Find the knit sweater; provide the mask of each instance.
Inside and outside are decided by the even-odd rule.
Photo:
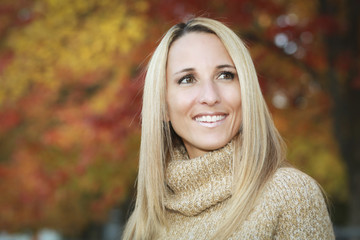
[[[192,159],[188,159],[185,149],[176,151],[175,158],[169,163],[166,173],[167,182],[169,189],[165,202],[168,227],[160,233],[159,239],[209,239],[216,231],[219,224],[223,221],[227,214],[229,200],[232,196],[231,191],[232,180],[231,173],[232,151],[229,144],[222,149],[207,153],[203,156]],[[239,226],[230,239],[335,239],[332,226],[323,196],[316,182],[309,176],[293,168],[280,168],[268,182],[247,219]]]

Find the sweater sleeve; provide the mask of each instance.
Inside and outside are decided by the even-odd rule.
[[[275,239],[307,239],[328,240],[335,239],[331,221],[329,215],[324,198],[320,189],[316,182],[309,176],[297,170],[289,168],[285,168],[275,175],[272,192],[277,196],[278,200],[279,212],[277,225],[275,233]]]

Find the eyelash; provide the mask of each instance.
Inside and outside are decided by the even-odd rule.
[[[192,74],[187,74],[189,75],[186,75],[178,80],[178,84],[180,85],[181,84],[189,84],[193,82],[195,78],[194,77]],[[190,82],[183,83],[184,80],[188,80],[188,79],[192,81]]]
[[[193,74],[188,74],[178,80],[177,82],[179,85],[182,84],[191,84],[195,80],[195,76],[194,78]],[[224,71],[219,73],[217,78],[220,79],[229,80],[233,80],[235,78],[235,74],[229,71]],[[223,75],[225,75],[227,76],[223,78],[219,78]],[[189,80],[192,82],[183,82],[185,81],[189,81]]]
[[[221,72],[218,76],[219,79],[222,75],[226,75],[228,76],[222,79],[226,79],[233,80],[235,78],[235,74],[229,71],[225,71]]]

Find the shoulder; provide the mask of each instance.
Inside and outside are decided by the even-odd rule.
[[[273,193],[278,193],[285,197],[289,195],[293,197],[299,196],[297,197],[305,196],[312,197],[310,196],[323,198],[322,192],[317,182],[313,178],[297,169],[289,167],[285,167],[277,170],[271,180],[268,182],[267,187],[274,191]]]
[[[310,176],[294,168],[287,167],[285,168],[281,168],[277,170],[272,178],[267,183],[263,194],[263,198],[270,200],[278,212],[286,212],[296,214],[300,212],[302,214],[306,212],[326,211],[327,212],[326,201],[325,203],[324,195],[318,183]]]
[[[269,200],[278,213],[277,228],[276,233],[277,239],[334,239],[331,221],[329,215],[323,193],[320,187],[316,181],[305,173],[293,168],[279,168],[266,185],[263,198]]]
[[[295,168],[289,167],[282,167],[277,170],[274,175],[272,180],[278,183],[281,182],[287,184],[303,184],[312,182],[315,183],[315,180],[311,177],[303,172]]]

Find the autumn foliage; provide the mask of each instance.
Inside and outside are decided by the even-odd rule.
[[[133,185],[135,173],[139,138],[139,119],[141,95],[141,81],[135,48],[140,46],[145,37],[143,33],[145,26],[144,13],[147,4],[139,2],[131,5],[127,3],[114,4],[110,1],[9,1],[0,5],[7,22],[2,20],[2,45],[1,49],[0,128],[0,175],[1,179],[0,218],[1,229],[11,230],[34,229],[46,226],[56,228],[66,233],[72,233],[80,230],[90,221],[102,221],[112,206],[119,205],[128,195],[129,186]]]
[[[335,202],[346,202],[348,198],[346,166],[337,137],[333,135],[334,116],[332,112],[334,101],[329,80],[331,71],[335,71],[336,81],[342,86],[349,85],[353,89],[360,89],[360,76],[358,70],[349,79],[348,74],[360,62],[354,62],[351,50],[345,48],[337,50],[338,58],[329,62],[329,37],[346,35],[348,28],[346,16],[349,7],[342,3],[334,1],[231,0],[225,1],[211,0],[207,1],[147,0],[130,1],[94,0],[81,1],[59,0],[2,0],[0,6],[0,228],[14,231],[47,227],[55,228],[67,234],[75,234],[92,221],[103,221],[109,209],[122,204],[125,199],[131,197],[129,190],[133,188],[137,167],[137,157],[140,135],[141,90],[146,63],[158,40],[169,27],[180,20],[199,15],[213,17],[226,23],[240,35],[248,45],[256,65],[262,89],[273,115],[276,124],[288,143],[289,151],[288,157],[291,162],[318,180]],[[328,5],[337,9],[333,15],[326,13]]]

